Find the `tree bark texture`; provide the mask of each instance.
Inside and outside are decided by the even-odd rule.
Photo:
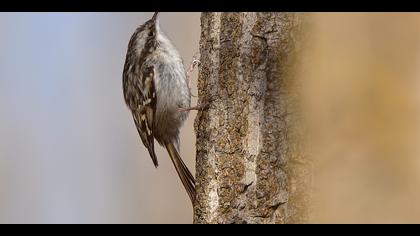
[[[308,182],[305,159],[295,143],[291,142],[293,121],[292,103],[293,97],[287,85],[292,70],[293,52],[296,51],[295,31],[300,22],[298,13],[202,13],[201,20],[200,61],[198,85],[199,103],[209,102],[208,108],[198,113],[195,123],[197,138],[196,176],[197,182],[197,201],[194,208],[194,223],[294,223],[306,221],[305,205],[308,200],[304,190]]]

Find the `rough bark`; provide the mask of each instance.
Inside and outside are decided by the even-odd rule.
[[[201,64],[198,82],[199,103],[209,102],[209,107],[198,114],[195,123],[197,138],[197,162],[196,166],[197,190],[197,201],[194,208],[194,223],[291,223],[305,222],[307,218],[305,207],[309,197],[304,190],[308,182],[306,161],[295,139],[293,108],[293,95],[288,85],[293,68],[294,54],[296,50],[296,30],[300,24],[300,15],[293,13],[203,13],[201,17],[201,39],[200,44]]]

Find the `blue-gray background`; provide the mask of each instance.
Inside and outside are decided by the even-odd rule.
[[[155,169],[137,134],[131,116],[124,103],[122,93],[121,75],[128,41],[135,28],[149,18],[153,13],[0,13],[0,189],[0,223],[190,223],[192,218],[192,208],[179,180],[164,150],[158,146],[157,151],[160,161],[160,167]],[[199,31],[199,13],[161,13],[161,26],[178,48],[187,65],[194,53],[198,51]],[[182,153],[189,167],[194,168],[194,144],[193,119],[196,113],[192,113],[182,132]]]

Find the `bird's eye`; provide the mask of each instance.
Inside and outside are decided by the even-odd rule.
[[[153,30],[152,32],[151,30],[148,34],[149,37],[152,37],[154,34]]]

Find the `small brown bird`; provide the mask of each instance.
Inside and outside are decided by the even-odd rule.
[[[166,148],[178,174],[193,204],[195,200],[195,181],[193,176],[182,160],[179,153],[179,130],[188,116],[188,112],[191,102],[191,95],[186,78],[186,74],[182,60],[178,52],[166,35],[160,30],[157,11],[152,18],[136,29],[129,42],[123,74],[123,89],[125,101],[132,114],[137,129],[143,143],[148,151],[156,168],[158,163],[154,148],[154,140],[157,139],[158,143]]]

